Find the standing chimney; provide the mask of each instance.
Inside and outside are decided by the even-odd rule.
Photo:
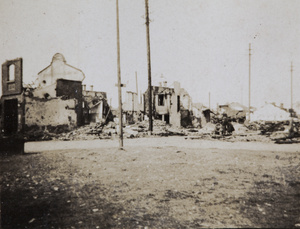
[[[93,85],[91,85],[90,88],[91,91],[93,91]]]
[[[86,85],[85,84],[81,85],[83,86],[83,91],[86,91]]]

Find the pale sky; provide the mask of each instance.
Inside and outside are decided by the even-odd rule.
[[[290,107],[291,90],[290,81],[291,77],[290,66],[292,61],[294,66],[293,79],[294,102],[300,100],[300,0],[149,0],[150,14],[150,35],[153,84],[162,74],[171,83],[177,80],[188,91],[194,102],[201,102],[208,106],[210,91],[212,107],[229,102],[240,102],[248,107],[249,42],[252,46],[251,67],[251,105],[259,106],[266,102],[284,103],[286,107]],[[93,84],[95,90],[106,91],[114,106],[117,106],[117,72],[116,27],[116,0],[0,0],[0,63],[19,57],[23,58],[24,83],[31,83],[36,77],[37,73],[49,65],[54,54],[59,52],[65,56],[67,63],[82,70],[87,78],[82,82],[88,86]],[[140,90],[145,91],[147,87],[147,66],[145,12],[145,0],[119,0],[121,51],[121,74],[122,82],[128,84],[122,91],[135,90],[135,72],[137,72]]]

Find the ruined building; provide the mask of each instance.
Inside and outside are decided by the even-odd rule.
[[[83,117],[82,82],[85,77],[84,73],[80,70],[68,64],[62,54],[58,53],[53,56],[51,64],[37,74],[38,76],[35,82],[35,87],[32,89],[27,88],[25,94],[26,101],[25,118],[27,127],[38,126],[47,126],[51,127],[63,125],[74,126],[79,126],[83,124]]]
[[[207,107],[205,106],[201,103],[193,103],[192,105],[193,121],[193,125],[194,127],[198,127],[202,128],[204,126],[210,121],[211,110]]]
[[[113,120],[113,117],[110,105],[108,104],[106,92],[95,91],[93,90],[93,86],[91,86],[90,90],[86,90],[86,85],[83,85],[83,89],[82,94],[83,92],[84,110],[84,120],[85,124],[101,122],[106,123]]]
[[[180,83],[175,81],[174,83],[174,87],[167,87],[166,83],[162,84],[158,86],[152,86],[152,106],[153,110],[152,113],[155,119],[159,119],[164,121],[168,124],[173,125],[177,127],[186,127],[192,124],[192,100],[186,90],[180,87]],[[145,115],[149,113],[148,89],[144,94],[144,107]]]
[[[1,133],[8,134],[32,130],[33,129],[54,130],[58,128],[68,129],[88,123],[93,120],[97,121],[95,117],[100,111],[97,107],[106,95],[99,98],[98,94],[93,93],[83,90],[82,83],[85,77],[84,73],[80,70],[68,64],[62,54],[57,53],[53,57],[49,66],[39,72],[34,85],[28,86],[23,86],[22,63],[22,58],[6,61],[2,66],[2,86],[1,109]],[[109,108],[108,104],[102,102],[101,115],[107,115]],[[89,114],[95,114],[94,116]],[[92,102],[93,106],[90,105]]]
[[[23,89],[22,82],[23,76],[22,71],[23,63],[22,58],[17,58],[19,59],[9,60],[2,64],[2,86],[1,109],[1,120],[0,124],[1,130],[1,135],[12,135],[22,133],[24,129],[25,123],[25,117],[24,113],[25,107],[25,99],[23,95]]]

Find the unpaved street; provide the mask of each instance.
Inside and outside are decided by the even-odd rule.
[[[182,137],[152,138],[129,139],[124,141],[125,150],[118,150],[118,140],[73,141],[69,142],[55,141],[26,143],[26,155],[1,156],[1,206],[2,228],[190,228],[233,227],[296,227],[300,222],[300,163],[299,144],[279,145],[255,142],[232,142],[193,140]]]

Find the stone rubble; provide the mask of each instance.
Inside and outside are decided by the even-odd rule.
[[[230,134],[224,136],[217,132],[217,128],[220,123],[207,123],[203,128],[196,128],[192,127],[188,128],[179,127],[179,128],[172,126],[161,120],[153,120],[153,128],[152,135],[148,134],[149,121],[143,121],[135,123],[131,125],[123,125],[123,135],[124,139],[128,138],[132,138],[166,136],[186,136],[187,138],[198,139],[215,139],[227,141],[251,141],[270,142],[280,138],[288,137],[289,131],[289,127],[286,122],[276,123],[244,123],[244,124],[233,122],[234,131]],[[27,141],[42,140],[62,140],[66,141],[81,140],[106,139],[113,139],[118,138],[119,127],[117,123],[113,122],[110,122],[105,125],[104,123],[95,123],[77,128],[71,131],[60,131],[56,133],[55,130],[50,132],[49,130],[38,130],[27,133],[26,138]],[[296,125],[299,131],[299,122]]]

